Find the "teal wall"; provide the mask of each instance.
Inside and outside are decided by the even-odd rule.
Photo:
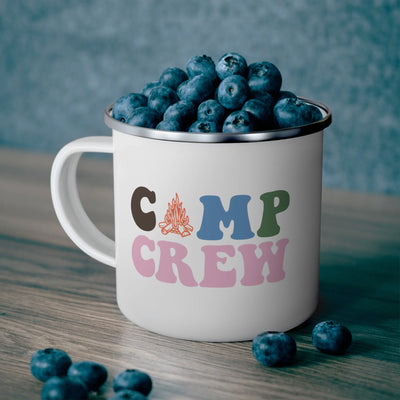
[[[342,0],[264,0],[124,0],[70,1],[38,0],[32,1],[0,0],[0,145],[54,153],[68,141],[82,136],[110,134],[103,122],[103,109],[120,96],[131,91],[140,91],[146,82],[157,79],[164,68],[171,66],[183,67],[193,54],[208,54],[216,60],[226,51],[235,51],[244,55],[249,62],[268,60],[279,66],[283,76],[283,88],[326,103],[333,109],[333,124],[326,130],[324,156],[324,185],[328,187],[394,194],[400,194],[400,0]]]

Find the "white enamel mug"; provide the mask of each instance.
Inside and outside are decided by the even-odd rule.
[[[231,341],[250,340],[263,331],[286,331],[302,323],[312,315],[318,303],[323,130],[331,124],[331,111],[324,104],[302,99],[319,107],[324,116],[322,120],[303,127],[242,134],[169,132],[127,125],[112,118],[111,105],[104,112],[105,123],[112,129],[112,137],[88,137],[76,140],[63,147],[55,158],[51,175],[51,192],[55,210],[60,223],[75,244],[94,259],[116,268],[117,300],[120,310],[132,322],[151,331],[178,338],[203,341]],[[76,182],[76,171],[79,159],[83,152],[113,153],[115,221],[115,242],[101,233],[88,217],[80,202]]]

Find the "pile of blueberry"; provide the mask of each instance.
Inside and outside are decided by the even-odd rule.
[[[36,351],[33,355],[30,364],[30,368],[34,377],[41,381],[45,382],[41,395],[41,400],[88,400],[90,392],[98,392],[107,379],[108,375],[107,369],[101,364],[91,361],[80,361],[73,363],[69,355],[63,350],[52,348],[47,348]],[[146,396],[152,391],[152,381],[150,377],[147,373],[133,369],[128,369],[115,376],[113,383],[113,389],[115,393],[109,400],[146,400]]]
[[[216,64],[208,55],[194,56],[188,60],[185,71],[176,67],[168,68],[162,72],[159,80],[146,84],[141,93],[130,93],[121,97],[114,103],[112,113],[113,118],[131,125],[169,131],[241,133],[301,126],[315,122],[323,118],[321,111],[316,107],[301,100],[293,92],[281,90],[282,76],[278,68],[269,61],[257,62],[248,65],[244,57],[234,52],[223,54]]]
[[[264,332],[254,338],[252,344],[252,352],[257,361],[264,365],[272,367],[275,366],[283,366],[292,363],[295,357],[297,349],[296,342],[291,336],[286,333],[280,332]],[[349,329],[336,321],[328,320],[316,324],[312,332],[312,343],[317,349],[324,353],[335,355],[344,354],[352,341],[352,335]]]
[[[88,400],[90,392],[98,392],[108,377],[107,369],[101,364],[91,361],[80,361],[73,363],[69,355],[63,350],[51,348],[47,348],[34,352],[30,364],[32,375],[44,383],[41,396],[41,400]],[[285,332],[265,332],[253,338],[252,351],[255,359],[262,364],[270,367],[287,365],[293,362],[297,349],[295,340]],[[314,346],[322,352],[336,355],[345,353],[352,341],[352,335],[348,328],[337,322],[331,320],[318,323],[312,331],[312,341]],[[128,369],[115,376],[113,383],[113,389],[116,394],[108,400],[145,400],[152,389],[152,380],[147,373],[134,369]]]

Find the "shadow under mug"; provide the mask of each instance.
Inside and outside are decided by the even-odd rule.
[[[127,125],[112,118],[112,105],[106,108],[104,115],[105,122],[112,130],[112,137],[98,136],[81,138],[64,146],[56,156],[51,170],[51,193],[55,210],[61,225],[75,244],[94,259],[116,268],[116,289],[119,308],[130,321],[151,331],[178,338],[203,341],[231,341],[250,340],[263,331],[286,331],[304,322],[315,310],[318,300],[320,240],[323,130],[331,124],[331,110],[319,102],[302,99],[320,108],[324,119],[302,127],[247,133],[202,133],[170,132]],[[76,181],[76,171],[80,157],[85,152],[113,153],[115,242],[100,232],[87,215],[79,198]]]

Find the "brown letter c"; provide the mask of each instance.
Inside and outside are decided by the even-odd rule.
[[[156,200],[156,196],[154,191],[151,191],[145,187],[137,187],[133,193],[131,199],[131,210],[133,218],[138,227],[145,231],[149,231],[153,230],[156,224],[156,217],[154,212],[150,212],[146,213],[142,211],[141,206],[141,201],[143,197],[147,198],[151,204],[154,204]]]

